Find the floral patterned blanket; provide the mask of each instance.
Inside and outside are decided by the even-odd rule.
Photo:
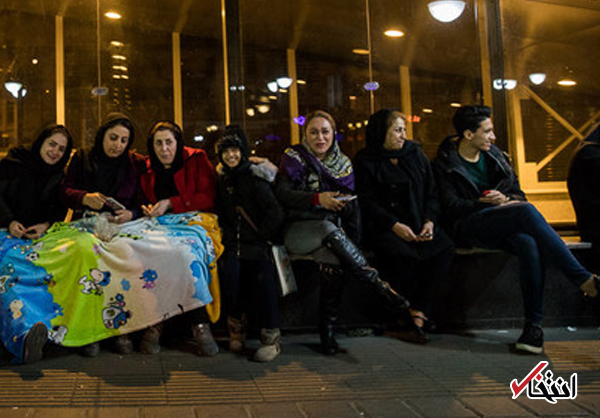
[[[116,235],[107,241],[99,239],[88,219],[67,223],[55,223],[43,238],[33,241],[14,238],[0,229],[0,337],[6,348],[16,356],[17,361],[22,357],[24,336],[35,323],[42,322],[48,327],[50,341],[69,347],[81,346],[115,336],[141,330],[179,314],[206,305],[212,321],[219,319],[220,301],[216,260],[223,251],[216,215],[191,212],[156,218],[144,218],[124,224],[116,231]]]

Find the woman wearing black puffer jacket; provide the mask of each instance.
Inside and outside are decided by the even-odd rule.
[[[217,169],[218,175],[217,209],[225,247],[225,252],[220,260],[223,273],[221,283],[225,309],[228,313],[228,327],[230,334],[230,350],[239,354],[244,348],[246,321],[246,314],[251,306],[257,309],[261,328],[261,346],[254,355],[255,361],[270,361],[280,353],[280,333],[279,328],[278,294],[275,269],[270,257],[270,243],[280,241],[279,237],[284,218],[284,213],[272,190],[271,183],[274,179],[277,168],[266,161],[256,164],[249,160],[249,152],[245,135],[239,126],[231,125],[226,128],[224,137],[218,142],[218,155],[221,163]]]

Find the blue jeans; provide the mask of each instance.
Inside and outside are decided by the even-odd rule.
[[[593,275],[578,262],[560,237],[533,205],[524,202],[504,205],[483,209],[457,222],[457,230],[461,237],[472,245],[483,248],[504,250],[518,257],[520,262],[520,282],[524,300],[526,321],[541,326],[543,311],[544,275],[545,277],[544,260],[552,260],[558,268],[570,280],[579,287]]]

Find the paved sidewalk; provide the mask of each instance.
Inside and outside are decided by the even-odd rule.
[[[259,364],[224,351],[214,358],[198,358],[191,342],[167,348],[157,356],[132,355],[120,356],[104,350],[98,358],[88,359],[61,349],[54,349],[37,365],[11,366],[5,354],[0,359],[0,418],[48,417],[167,418],[236,418],[321,417],[325,418],[478,417],[585,417],[600,416],[600,329],[583,329],[572,332],[565,329],[546,329],[546,352],[544,356],[519,355],[512,352],[512,345],[519,334],[519,330],[490,330],[461,335],[434,335],[430,344],[423,347],[399,341],[393,335],[358,337],[340,336],[339,341],[346,352],[334,357],[326,357],[318,353],[318,337],[314,335],[284,335],[283,353],[273,363]],[[553,405],[542,399],[528,399],[524,393],[513,401],[509,385],[512,379],[522,380],[540,360],[548,360],[555,378],[562,377],[567,381],[573,372],[578,374],[578,394],[574,400],[559,400]]]

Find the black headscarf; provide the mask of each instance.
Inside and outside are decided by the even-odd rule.
[[[379,155],[383,157],[398,158],[405,154],[407,149],[406,145],[408,141],[405,142],[403,148],[392,150],[385,149],[384,145],[388,129],[388,120],[394,112],[399,113],[393,110],[387,109],[382,109],[370,116],[369,119],[366,131],[366,147],[371,153]]]
[[[12,220],[17,220],[27,226],[42,222],[59,220],[63,218],[65,211],[60,203],[59,192],[59,187],[64,175],[63,169],[69,160],[72,148],[72,138],[68,130],[63,125],[51,125],[44,128],[31,146],[26,148],[22,146],[11,149],[6,157],[0,161],[0,181],[7,183],[2,194],[0,208],[0,223],[3,227],[8,225]],[[63,135],[68,139],[64,154],[59,161],[52,165],[47,164],[43,159],[40,152],[42,146],[47,139],[58,133]]]
[[[129,118],[125,115],[121,113],[109,113],[96,133],[94,145],[90,151],[83,151],[82,159],[84,162],[84,169],[89,172],[87,178],[93,182],[93,184],[87,184],[85,188],[88,190],[98,191],[108,196],[115,196],[120,187],[121,183],[126,176],[130,167],[130,161],[129,152],[134,140],[134,128]],[[119,157],[112,158],[106,155],[103,144],[104,138],[107,131],[116,126],[122,126],[129,130],[129,140],[125,149]]]
[[[171,121],[159,121],[154,124],[149,133],[147,140],[147,150],[151,165],[151,169],[156,173],[155,182],[155,195],[157,200],[165,199],[179,194],[174,181],[174,174],[183,167],[183,153],[184,143],[182,129],[175,123]],[[168,131],[172,133],[176,141],[177,146],[175,156],[173,162],[169,168],[165,167],[156,154],[154,147],[154,135],[158,132],[164,130]]]
[[[239,125],[230,125],[226,126],[224,135],[217,145],[219,159],[223,166],[225,173],[244,171],[250,167],[251,163],[249,160],[249,149],[247,140],[243,130]],[[236,148],[240,150],[241,156],[240,164],[233,168],[228,167],[223,160],[223,154],[225,150],[231,148]]]
[[[69,160],[73,144],[71,135],[65,126],[56,124],[44,127],[32,145],[28,147],[22,146],[11,148],[5,158],[0,161],[0,179],[11,179],[22,175],[33,174],[48,178],[62,171]],[[57,133],[63,134],[67,139],[67,145],[63,157],[56,163],[52,165],[47,164],[43,159],[40,152],[42,146],[46,139]]]

